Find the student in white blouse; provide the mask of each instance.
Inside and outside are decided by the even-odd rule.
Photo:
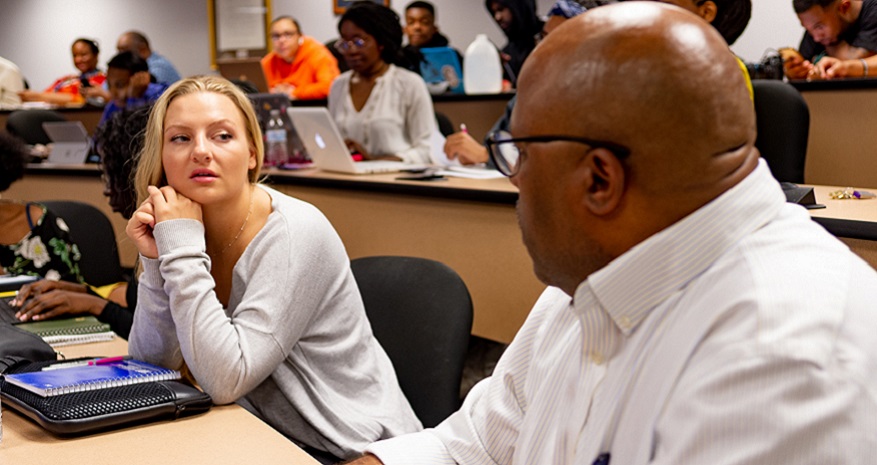
[[[338,27],[341,38],[334,46],[342,54],[350,69],[333,81],[328,100],[328,106],[351,152],[361,154],[364,159],[383,159],[398,160],[418,164],[430,163],[430,138],[436,127],[434,111],[431,98],[424,82],[420,76],[403,68],[402,41],[403,32],[397,15],[390,9],[372,2],[360,2],[349,8],[340,19]]]
[[[742,72],[722,37],[702,19],[677,7],[650,2],[627,2],[593,9],[561,25],[538,46],[524,64],[509,133],[494,134],[489,144],[495,165],[519,188],[518,217],[536,275],[549,286],[489,378],[472,388],[460,410],[433,429],[371,444],[357,464],[565,465],[776,464],[872,464],[877,451],[874,426],[877,415],[877,272],[812,220],[804,208],[788,202],[755,147],[755,115]]]

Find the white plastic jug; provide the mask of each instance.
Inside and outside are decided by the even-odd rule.
[[[468,47],[465,52],[463,69],[464,79],[464,89],[466,94],[494,94],[502,91],[502,68],[499,53],[494,45],[485,34],[478,34],[475,39]]]

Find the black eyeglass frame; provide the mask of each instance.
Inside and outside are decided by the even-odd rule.
[[[365,47],[368,43],[366,39],[360,37],[356,37],[350,40],[346,40],[340,39],[336,40],[333,46],[338,52],[343,54],[355,49],[359,50]]]
[[[488,137],[487,144],[489,157],[499,172],[508,177],[516,175],[520,169],[520,164],[519,160],[514,166],[510,166],[508,161],[502,154],[499,148],[500,144],[534,143],[545,143],[558,141],[573,142],[588,145],[592,148],[603,148],[610,151],[620,160],[626,159],[630,154],[630,149],[622,145],[613,142],[576,136],[558,135],[546,135],[515,138],[506,131],[501,130],[492,132]],[[515,145],[513,145],[519,153],[518,161],[524,152]],[[497,140],[498,135],[509,136],[505,139]]]

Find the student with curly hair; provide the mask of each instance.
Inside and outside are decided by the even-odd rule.
[[[131,281],[96,290],[85,284],[65,281],[40,280],[22,287],[12,305],[21,307],[16,316],[23,321],[48,319],[65,315],[91,314],[103,322],[108,323],[113,331],[127,340],[131,329],[137,294],[137,285],[132,276]],[[115,114],[96,130],[95,137],[95,148],[101,158],[101,165],[105,186],[104,193],[114,211],[129,220],[136,207],[136,195],[133,184],[133,177],[137,155],[143,147],[143,135],[152,105],[139,107],[123,109]]]
[[[79,270],[80,253],[77,246],[70,237],[69,230],[64,220],[57,216],[43,204],[0,198],[0,222],[3,226],[0,230],[0,270],[8,274],[37,276],[52,280],[65,280],[77,282],[84,282]],[[0,192],[4,192],[16,181],[23,177],[25,167],[29,157],[23,142],[5,132],[0,132]]]

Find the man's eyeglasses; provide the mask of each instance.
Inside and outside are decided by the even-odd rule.
[[[521,162],[521,157],[526,152],[517,145],[523,143],[545,143],[557,141],[564,141],[585,144],[595,148],[603,148],[613,153],[617,158],[622,160],[629,156],[630,151],[627,147],[611,142],[579,137],[559,135],[550,135],[513,138],[511,134],[505,131],[496,131],[490,135],[487,142],[489,155],[497,169],[504,175],[510,177],[518,173]]]
[[[300,33],[296,32],[285,32],[281,33],[271,33],[270,37],[272,41],[277,41],[281,39],[281,38],[286,39],[290,39],[298,35]]]
[[[341,39],[337,40],[334,44],[334,48],[340,52],[344,53],[354,49],[362,49],[366,44],[366,40],[358,37],[351,40],[347,41]]]

